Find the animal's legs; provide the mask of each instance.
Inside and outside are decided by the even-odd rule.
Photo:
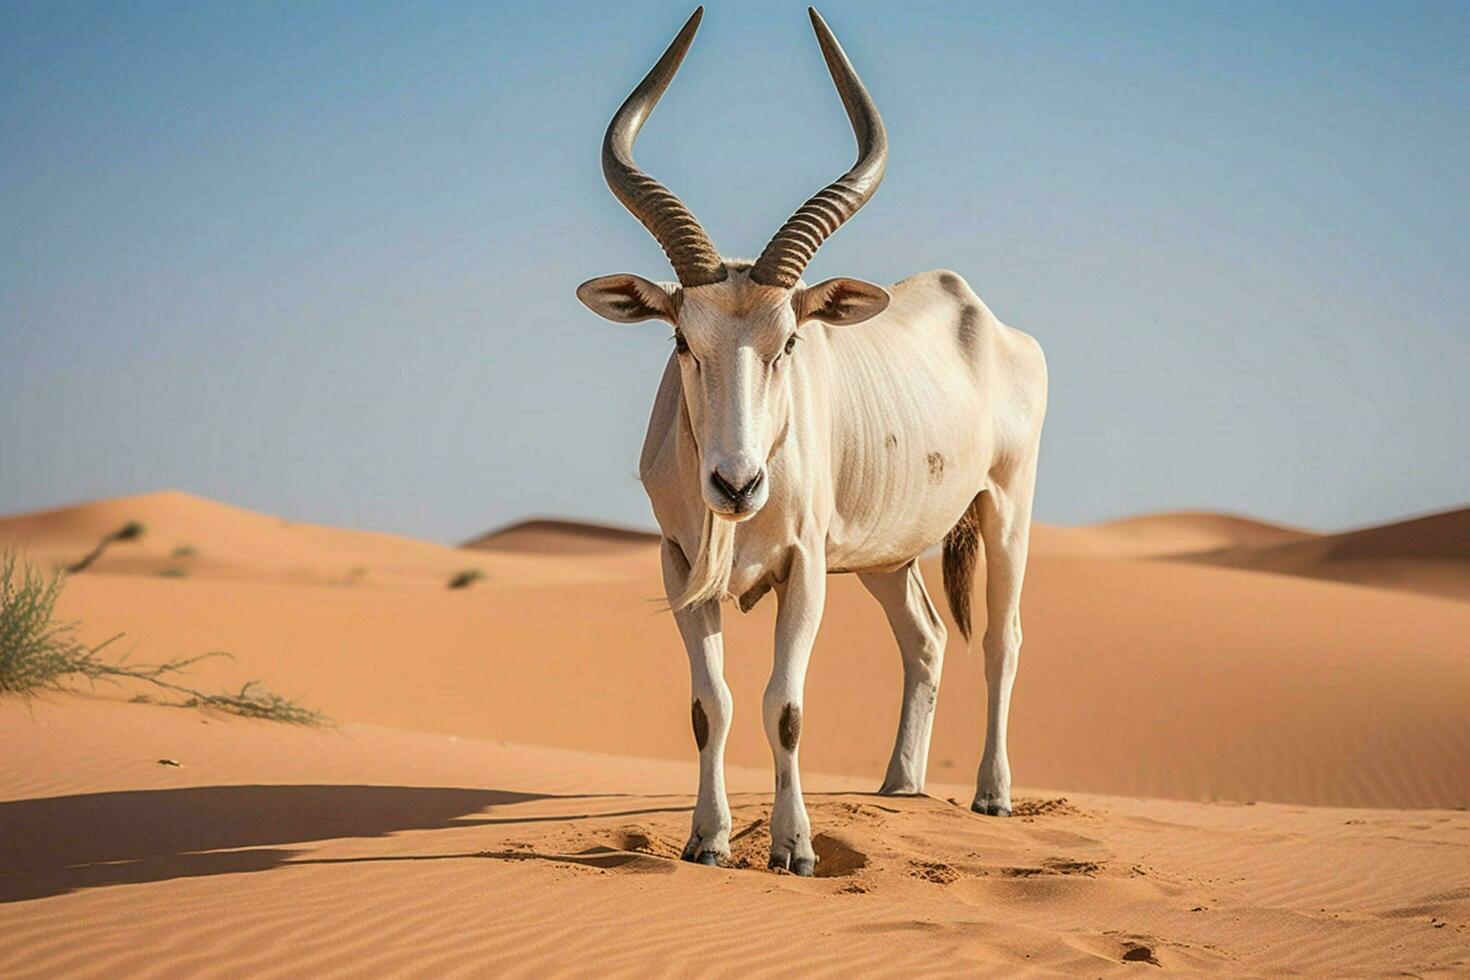
[[[999,816],[1011,815],[1011,777],[1006,744],[1008,713],[1022,639],[1020,603],[1027,558],[1033,492],[1035,480],[1035,457],[981,495],[980,524],[987,564],[986,590],[987,624],[983,642],[988,695],[986,740],[977,777],[977,788],[972,808],[975,812]]]
[[[859,579],[882,606],[896,638],[903,661],[904,675],[903,699],[898,732],[880,794],[915,794],[923,792],[935,706],[941,675],[946,639],[946,630],[925,588],[917,560],[894,572],[860,574]]]
[[[685,860],[714,865],[728,858],[731,818],[724,783],[724,751],[732,713],[732,698],[723,677],[723,654],[720,606],[714,602],[707,602],[673,613],[689,656],[691,679],[691,719],[699,757],[699,785],[690,838],[682,854]],[[678,546],[665,538],[661,549],[665,587],[671,602],[684,591],[689,570],[688,560]]]
[[[810,823],[803,800],[798,767],[798,751],[801,734],[804,679],[825,602],[825,570],[820,557],[798,552],[785,582],[777,587],[778,600],[774,668],[763,698],[763,722],[773,754],[776,778],[776,793],[772,812],[770,865],[808,876],[814,873],[816,858],[812,845]]]

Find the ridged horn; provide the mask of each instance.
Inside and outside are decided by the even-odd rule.
[[[686,206],[662,184],[638,168],[632,158],[632,148],[640,130],[680,66],[701,21],[703,6],[696,9],[656,64],[614,115],[606,132],[602,152],[602,167],[609,187],[622,204],[650,231],[667,255],[680,283],[687,287],[725,281],[729,273],[704,230]]]
[[[858,143],[858,158],[853,167],[806,202],[776,233],[752,268],[750,278],[758,283],[792,289],[821,244],[870,199],[884,176],[887,159],[887,139],[881,117],[842,48],[815,8],[809,8],[810,17],[832,78],[847,112]]]

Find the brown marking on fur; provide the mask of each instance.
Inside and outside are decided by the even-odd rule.
[[[778,728],[780,742],[784,749],[789,752],[794,751],[799,741],[801,730],[801,710],[798,706],[788,703],[783,709]]]
[[[978,348],[978,327],[980,315],[979,307],[973,304],[966,304],[962,309],[957,325],[957,341],[964,355],[971,360],[975,359]]]
[[[941,453],[937,452],[930,452],[927,457],[927,463],[929,476],[932,482],[938,482],[942,479],[945,466],[945,460]]]
[[[700,700],[694,699],[691,711],[693,731],[698,749],[702,752],[706,746],[709,734],[709,723]]]
[[[777,792],[783,791],[789,786],[790,780],[789,774],[785,772],[780,772],[777,776]]]
[[[819,319],[836,320],[846,317],[853,311],[854,303],[862,295],[838,285],[827,293],[821,306],[807,310],[806,315]]]
[[[898,444],[898,439],[897,435],[893,433],[889,433],[886,437],[884,443],[885,447],[889,450],[893,450],[897,448]]]
[[[608,305],[615,308],[617,312],[628,317],[652,314],[654,311],[638,295],[629,293],[617,296],[608,300]]]
[[[971,608],[974,572],[981,548],[980,527],[981,494],[977,494],[958,522],[944,539],[942,563],[944,591],[955,621],[966,641],[970,640],[971,620]]]
[[[771,590],[772,586],[768,580],[761,580],[738,597],[738,607],[742,613],[748,612]]]
[[[963,286],[959,277],[949,272],[944,272],[938,278],[939,283],[944,290],[952,296],[963,301],[965,299],[964,294]]]

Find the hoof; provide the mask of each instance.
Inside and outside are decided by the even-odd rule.
[[[768,863],[768,869],[786,871],[797,876],[808,877],[814,876],[816,859],[796,857],[785,858],[772,855]]]
[[[971,804],[971,810],[976,813],[989,816],[1008,817],[1012,814],[1011,808],[996,801],[977,800]]]
[[[720,863],[720,855],[714,851],[707,850],[694,853],[687,853],[681,856],[683,861],[700,864],[705,866],[718,867]]]
[[[920,796],[924,795],[923,790],[909,785],[891,785],[886,783],[877,790],[877,795],[884,796]]]

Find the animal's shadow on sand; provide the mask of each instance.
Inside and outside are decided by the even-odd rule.
[[[278,846],[345,838],[374,838],[405,831],[444,829],[517,822],[514,818],[472,818],[487,808],[557,798],[553,795],[474,789],[356,785],[244,785],[95,793],[0,803],[0,903],[32,900],[85,888],[267,870],[292,863],[301,853]]]

